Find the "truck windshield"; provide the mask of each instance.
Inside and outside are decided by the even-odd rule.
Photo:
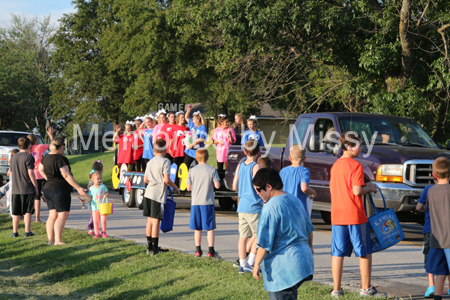
[[[375,144],[396,145],[424,147],[430,147],[437,148],[436,144],[428,134],[416,123],[410,119],[398,118],[389,118],[381,116],[376,116],[364,115],[366,116],[344,117],[339,117],[338,120],[341,132],[343,132],[351,130],[357,132],[362,137],[363,141],[375,139]]]
[[[22,137],[26,137],[29,135],[25,133],[13,133],[3,132],[1,133],[0,134],[0,146],[17,146],[18,144],[18,139]],[[38,144],[43,144],[44,142],[40,136],[36,136],[38,137]]]

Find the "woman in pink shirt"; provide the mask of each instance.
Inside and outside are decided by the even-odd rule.
[[[163,110],[165,109],[161,110],[156,113],[156,117],[158,121],[158,123],[153,129],[152,135],[153,139],[153,143],[155,142],[163,126],[167,124],[167,117],[166,119],[167,114],[165,110]]]
[[[44,183],[44,179],[39,170],[39,165],[43,157],[43,154],[48,150],[49,146],[48,144],[38,144],[38,137],[34,134],[30,134],[26,137],[31,140],[31,145],[30,154],[34,157],[35,161],[35,166],[34,171],[37,183],[38,192],[38,196],[35,196],[34,204],[36,215],[36,222],[42,222],[40,219],[40,213],[42,188]],[[53,129],[51,126],[47,131],[48,136],[49,136],[52,142],[53,139]]]
[[[218,127],[214,131],[212,139],[216,147],[216,151],[217,167],[218,171],[224,171],[224,163],[226,162],[228,149],[231,144],[233,144],[236,140],[235,132],[229,125],[229,121],[227,115],[220,114],[218,120]]]

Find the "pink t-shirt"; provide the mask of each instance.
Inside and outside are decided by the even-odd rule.
[[[161,129],[164,125],[162,124],[157,124],[153,129],[152,136],[155,140],[156,139]]]
[[[36,179],[36,180],[40,180],[44,179],[42,175],[40,174],[39,169],[39,164],[40,164],[43,157],[43,155],[48,149],[49,145],[45,144],[41,144],[39,145],[35,145],[31,147],[30,154],[34,157],[35,161],[35,166],[34,171]]]
[[[217,127],[214,131],[212,138],[213,140],[220,141],[224,142],[224,145],[220,144],[221,143],[216,144],[216,157],[218,162],[226,162],[228,149],[231,144],[231,140],[228,131],[229,129],[230,131],[234,141],[236,140],[235,134],[233,129],[230,126],[226,129],[222,129],[221,127]]]

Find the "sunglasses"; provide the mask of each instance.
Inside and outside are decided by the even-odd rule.
[[[256,188],[255,188],[258,193],[262,192],[260,191],[265,191],[265,186],[264,188],[260,187]]]
[[[390,131],[386,131],[381,134],[384,134],[391,135],[391,132]]]

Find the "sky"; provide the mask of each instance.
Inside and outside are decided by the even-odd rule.
[[[28,17],[38,16],[40,18],[50,15],[52,24],[59,25],[58,19],[65,13],[75,12],[74,6],[71,4],[72,0],[0,0],[0,27],[3,27],[9,24],[11,17],[11,13],[16,14],[24,14]]]

